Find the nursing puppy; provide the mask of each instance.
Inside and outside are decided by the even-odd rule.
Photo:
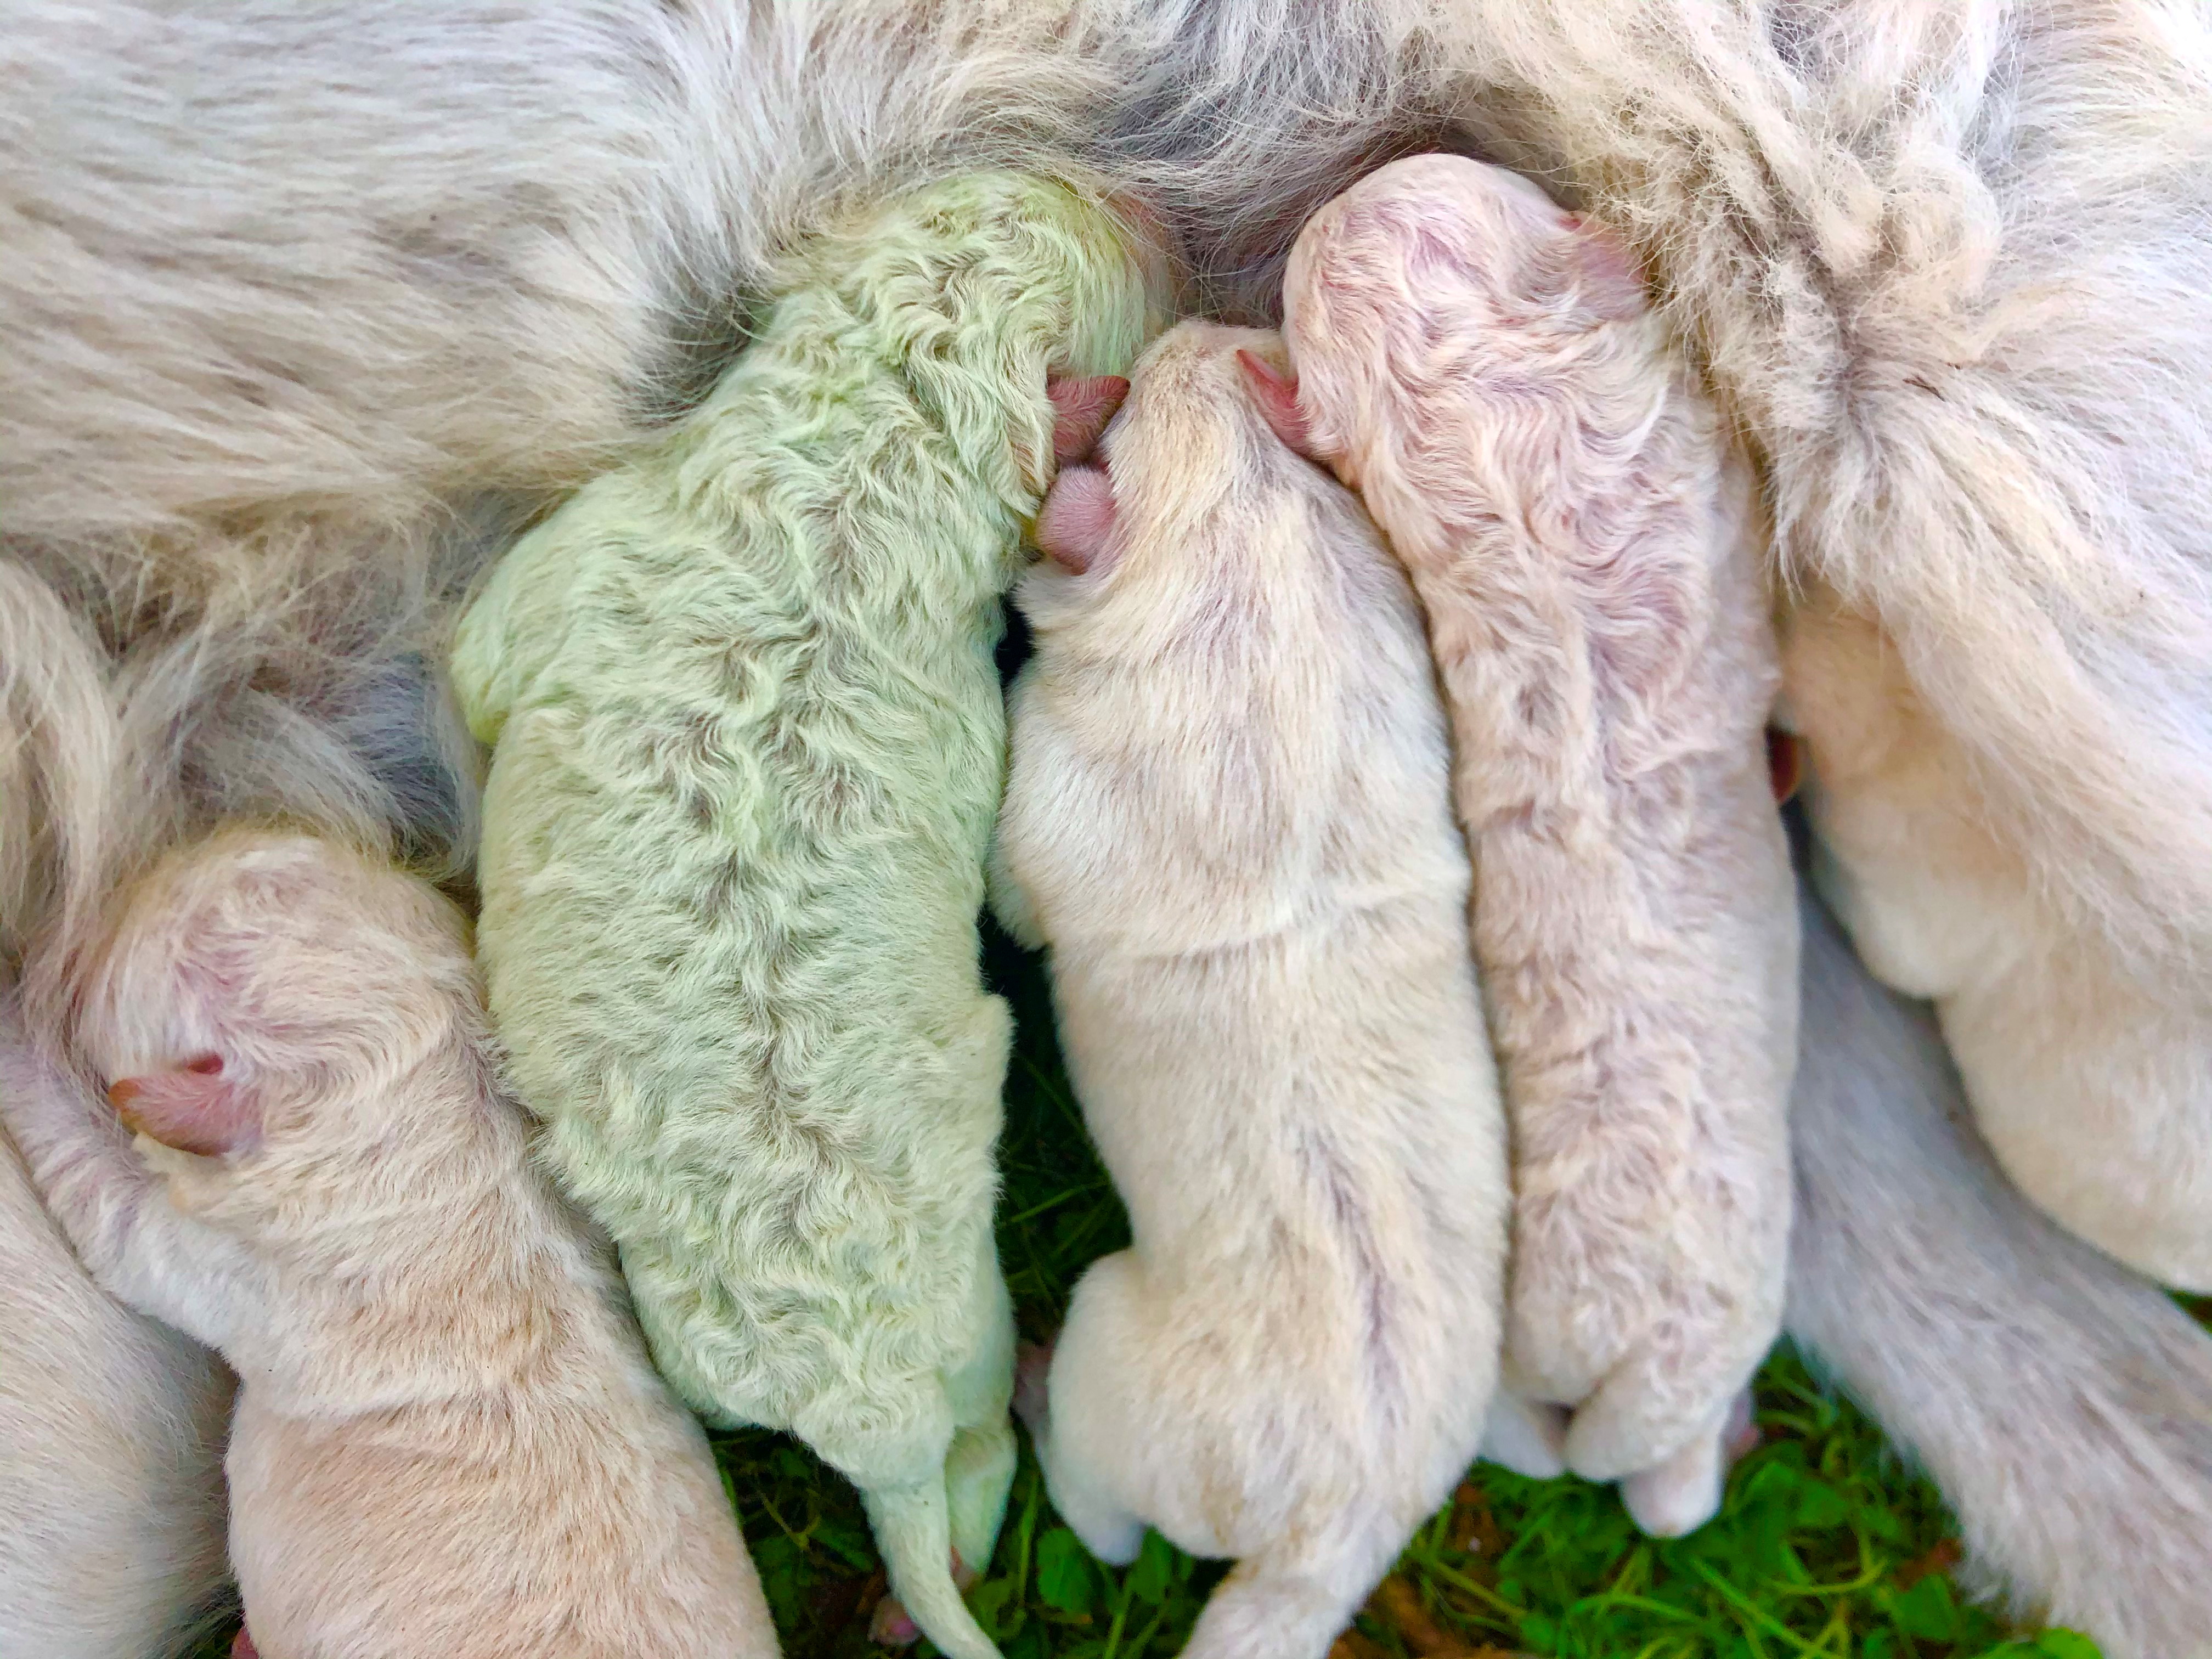
[[[1785,633],[1787,715],[1810,753],[1805,805],[1820,839],[1814,875],[1869,966],[1888,985],[1932,1000],[1983,1137],[2018,1188],[2062,1224],[2138,1270],[2191,1291],[2212,1291],[2212,989],[2203,975],[2136,951],[2036,881],[2033,869],[1995,833],[1972,762],[1929,714],[1888,636],[1828,591],[1802,597]]]
[[[526,1120],[497,1091],[464,919],[423,884],[317,838],[238,830],[171,858],[134,890],[105,956],[80,986],[76,1038],[117,1109],[57,1085],[0,1100],[60,1221],[94,1277],[119,1297],[220,1350],[243,1378],[229,1443],[230,1552],[255,1644],[266,1659],[416,1659],[420,1656],[716,1659],[775,1653],[774,1630],[703,1437],[653,1373],[602,1253],[532,1167]]]
[[[88,1278],[46,1209],[12,1141],[0,1135],[0,1651],[57,1659],[155,1659],[174,1649],[227,1578],[220,1449],[231,1399],[231,1379],[206,1349],[123,1307]],[[11,1000],[0,1007],[0,1097],[70,1089],[30,1053]]]
[[[1095,1263],[1078,1285],[1032,1429],[1054,1504],[1096,1555],[1130,1560],[1148,1524],[1190,1553],[1241,1559],[1202,1613],[1187,1656],[1320,1656],[1474,1455],[1496,1372],[1506,1212],[1503,1121],[1462,918],[1470,876],[1449,811],[1448,744],[1412,593],[1356,501],[1274,441],[1237,363],[1240,354],[1280,355],[1276,336],[1185,322],[1148,352],[1096,466],[1064,471],[1038,519],[1037,540],[1052,556],[1018,591],[1037,647],[1012,696],[1013,761],[994,858],[994,908],[1019,939],[1047,947],[1071,1079],[1133,1223],[1132,1249]]]
[[[965,1659],[994,1651],[954,1590],[951,1559],[987,1564],[1012,1475],[1011,1320],[990,1224],[1009,1015],[979,984],[976,918],[1005,764],[1005,714],[994,657],[1021,529],[1050,476],[1055,451],[1087,448],[1120,382],[1149,329],[1159,266],[1115,214],[1066,185],[994,173],[949,180],[859,216],[786,264],[755,340],[709,399],[648,455],[594,482],[507,556],[458,631],[453,677],[471,727],[495,749],[483,801],[481,951],[522,1098],[549,1123],[551,1167],[615,1237],[654,1355],[680,1394],[714,1420],[790,1429],[861,1488],[896,1595],[940,1649]]]
[[[1961,1091],[1932,1019],[1871,981],[1832,921],[1805,901],[1802,1056],[1791,1113],[1798,1184],[1786,1329],[1937,1482],[1962,1524],[1973,1587],[1996,1595],[2025,1616],[2086,1631],[2109,1659],[2203,1659],[2212,1646],[2212,1337],[2157,1290],[2051,1224],[2012,1188],[1968,1127]]]
[[[1778,677],[1747,483],[1712,412],[1672,358],[1632,270],[1522,179],[1468,160],[1430,155],[1387,166],[1328,206],[1302,233],[1289,264],[1285,307],[1295,384],[1250,365],[1277,431],[1360,490],[1421,594],[1453,727],[1455,799],[1477,870],[1471,927],[1515,1136],[1516,1205],[1504,1377],[1514,1395],[1574,1411],[1564,1431],[1541,1411],[1516,1425],[1589,1479],[1620,1480],[1638,1523],[1659,1534],[1688,1530],[1715,1509],[1727,1413],[1773,1339],[1781,1316],[1790,1194],[1784,1115],[1795,1046],[1795,937],[1786,844],[1771,799],[1762,732]],[[1498,1443],[1495,1453],[1533,1472],[1557,1473],[1551,1456]]]

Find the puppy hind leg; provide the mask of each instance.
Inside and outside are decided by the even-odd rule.
[[[946,1380],[955,1431],[946,1460],[945,1474],[953,1547],[961,1565],[978,1575],[988,1569],[996,1543],[1016,1468],[1017,1448],[1009,1414],[1014,1384],[1015,1335],[1012,1310],[988,1233],[984,1234],[978,1277],[978,1303],[973,1327],[981,1335],[969,1362]]]
[[[1053,1505],[1096,1558],[1110,1565],[1125,1565],[1137,1557],[1147,1522],[1129,1500],[1133,1488],[1139,1486],[1143,1461],[1154,1454],[1157,1437],[1128,1419],[1126,1401],[1158,1398],[1141,1370],[1148,1350],[1144,1286],[1131,1255],[1124,1251],[1094,1262],[1075,1289],[1067,1321],[1051,1349],[1040,1409],[1033,1403],[1025,1415]]]

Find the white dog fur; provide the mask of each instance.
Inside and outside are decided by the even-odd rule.
[[[2086,1632],[2109,1659],[2206,1659],[2212,1644],[2212,1336],[2162,1293],[2045,1219],[2009,1187],[1972,1133],[1954,1073],[1930,1017],[1872,981],[1834,923],[1808,896],[1804,904],[1804,1009],[1793,1126],[1798,1187],[1786,1329],[1935,1479],[1963,1523],[1970,1583],[2025,1615]]]
[[[133,891],[107,949],[78,985],[76,1038],[137,1139],[87,1089],[50,1086],[0,1100],[42,1189],[87,1266],[113,1294],[222,1351],[243,1377],[229,1442],[230,1550],[255,1645],[265,1659],[537,1659],[555,1651],[580,1659],[720,1659],[775,1653],[775,1634],[702,1433],[653,1372],[605,1250],[532,1165],[521,1111],[498,1091],[465,922],[427,885],[318,837],[237,830],[172,856]]]
[[[1925,708],[1887,635],[1825,590],[1804,594],[1790,621],[1785,649],[1787,719],[1808,746],[1806,811],[1820,840],[1814,875],[1869,966],[1889,985],[1933,1001],[1984,1139],[2018,1187],[2059,1223],[2140,1271],[2192,1291],[2212,1291],[2212,983],[2154,954],[2134,952],[2046,890],[2016,850],[1996,834],[1969,760]]]
[[[1012,771],[997,848],[994,906],[1020,939],[1046,946],[1070,1079],[1132,1220],[1133,1247],[1092,1265],[1076,1289],[1033,1431],[1054,1504],[1096,1555],[1129,1561],[1148,1523],[1193,1553],[1239,1558],[1184,1650],[1194,1659],[1318,1659],[1474,1455],[1496,1371],[1506,1212],[1503,1121],[1463,926],[1468,857],[1449,814],[1448,744],[1411,591],[1354,499],[1273,440],[1237,366],[1240,349],[1280,356],[1276,336],[1188,321],[1148,351],[1102,445],[1105,467],[1064,470],[1038,520],[1039,543],[1065,564],[1040,566],[1017,591],[1036,646],[1012,697]]]
[[[0,1133],[0,1651],[54,1659],[159,1659],[191,1632],[227,1579],[221,1457],[233,1386],[228,1374],[207,1349],[124,1307],[91,1280],[46,1210],[11,1140]],[[12,1000],[0,1006],[0,1097],[64,1086],[29,1053]]]
[[[1391,163],[1327,205],[1300,234],[1285,276],[1285,331],[1297,380],[1267,388],[1277,431],[1360,491],[1421,594],[1452,728],[1455,804],[1476,868],[1470,927],[1514,1136],[1515,1221],[1504,1385],[1528,1409],[1505,1416],[1491,1454],[1526,1470],[1618,1481],[1639,1525],[1664,1535],[1692,1529],[1717,1508],[1729,1413],[1780,1327],[1790,1199],[1785,1111],[1796,1042],[1796,925],[1786,842],[1771,799],[1763,731],[1779,676],[1748,480],[1710,406],[1674,359],[1626,259],[1522,178],[1468,159],[1432,155]]]
[[[67,840],[50,806],[100,841],[174,839],[213,810],[205,786],[364,836],[395,810],[354,754],[335,702],[258,673],[336,649],[306,575],[422,564],[441,520],[497,480],[526,513],[682,398],[738,324],[733,291],[826,196],[876,178],[1077,154],[1150,193],[1187,241],[1213,302],[1261,314],[1297,224],[1373,156],[1447,126],[1607,225],[1643,262],[1764,465],[1784,574],[1825,581],[1890,635],[1906,675],[1974,776],[1984,823],[2055,902],[2189,981],[2212,924],[2212,653],[2205,560],[2212,544],[2212,21],[2184,0],[2094,0],[2058,9],[1969,0],[1624,0],[1601,6],[1455,0],[587,0],[529,8],[393,0],[331,12],[228,1],[186,9],[137,0],[26,0],[1,40],[0,538],[97,630],[23,627],[0,652],[13,690],[80,684],[71,652],[119,653],[140,730],[189,738],[144,749],[196,811],[144,824],[146,762],[102,771],[97,732],[48,724],[76,769],[52,789],[15,772],[0,795],[0,931],[57,934],[58,894],[99,892],[45,856]],[[2081,1536],[2084,1574],[2127,1577],[2094,1528]],[[12,707],[0,754],[33,761]]]

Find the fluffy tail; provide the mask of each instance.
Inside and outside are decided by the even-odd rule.
[[[2057,1228],[2013,1191],[1969,1129],[1959,1085],[1931,1018],[1871,981],[1831,919],[1805,900],[1802,1055],[1794,1106],[1799,1190],[1786,1328],[1934,1477],[1961,1522],[1976,1572],[2022,1610],[2091,1634],[2110,1659],[2182,1659],[2212,1650],[2212,1339],[2160,1291]]]
[[[951,1575],[952,1547],[949,1507],[942,1473],[915,1485],[863,1491],[863,1496],[878,1547],[884,1560],[891,1592],[899,1598],[915,1624],[950,1659],[1000,1659],[999,1650],[971,1615]]]
[[[1326,1564],[1288,1563],[1259,1556],[1245,1559],[1214,1589],[1200,1617],[1181,1659],[1323,1659],[1395,1558],[1408,1528],[1374,1528],[1371,1538],[1352,1540],[1341,1555]]]

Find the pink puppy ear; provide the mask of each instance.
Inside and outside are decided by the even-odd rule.
[[[1565,220],[1577,234],[1577,294],[1594,314],[1610,320],[1628,320],[1641,313],[1648,305],[1648,293],[1642,274],[1621,242],[1608,230],[1577,215],[1568,214]]]
[[[1047,495],[1036,526],[1036,541],[1042,550],[1063,568],[1078,574],[1087,572],[1103,559],[1115,520],[1115,507],[1111,482],[1103,471],[1092,466],[1075,465],[1062,470]]]
[[[1273,366],[1248,349],[1240,349],[1236,354],[1238,364],[1267,422],[1280,440],[1294,452],[1309,459],[1318,459],[1313,450],[1309,423],[1298,403],[1297,379],[1282,375]]]
[[[261,1127],[259,1110],[245,1088],[224,1075],[222,1060],[209,1054],[191,1060],[179,1069],[114,1081],[106,1094],[125,1127],[174,1149],[203,1156],[215,1156],[241,1149],[258,1139]]]
[[[1055,459],[1063,465],[1085,459],[1096,447],[1104,428],[1127,395],[1130,382],[1120,375],[1090,377],[1048,377],[1047,394],[1056,412],[1052,441]]]

